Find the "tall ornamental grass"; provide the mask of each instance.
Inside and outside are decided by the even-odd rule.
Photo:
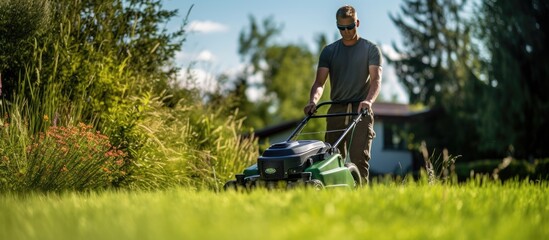
[[[252,138],[241,138],[242,119],[236,119],[236,114],[224,115],[222,111],[209,109],[201,104],[187,105],[179,104],[172,108],[163,107],[162,97],[145,96],[133,101],[137,106],[120,105],[111,112],[108,119],[103,120],[104,128],[100,131],[88,123],[73,124],[69,121],[60,121],[65,117],[44,115],[42,108],[28,108],[21,102],[14,102],[1,111],[3,117],[0,126],[0,190],[21,191],[58,191],[71,190],[84,191],[108,188],[143,189],[152,190],[180,186],[185,186],[193,188],[219,190],[223,183],[254,162],[258,154],[257,142]],[[41,125],[46,130],[33,132],[31,127]],[[57,98],[47,98],[44,106],[49,106]],[[86,104],[81,102],[67,103],[68,108],[79,108],[73,104]],[[54,107],[45,112],[56,112]],[[22,115],[20,109],[25,109]]]
[[[245,138],[241,136],[243,119],[237,119],[237,113],[224,116],[223,111],[211,109],[201,104],[188,105],[181,102],[172,108],[162,107],[162,98],[154,98],[146,101],[147,106],[141,121],[135,124],[135,130],[144,136],[145,141],[140,149],[135,152],[136,161],[134,171],[129,176],[128,187],[142,189],[155,189],[168,187],[176,185],[182,185],[194,188],[218,190],[225,182],[254,162],[258,155],[257,141],[252,138]]]
[[[8,42],[19,49],[17,53],[8,49],[6,44],[0,44],[0,79],[4,84],[4,93],[0,98],[0,191],[59,191],[70,190],[85,191],[106,188],[139,189],[152,190],[184,185],[194,188],[218,189],[221,184],[255,160],[257,149],[254,140],[241,138],[242,119],[235,118],[236,114],[223,114],[226,110],[204,106],[193,90],[179,89],[176,82],[171,82],[177,69],[171,65],[175,53],[180,50],[184,39],[184,29],[169,35],[161,26],[177,12],[161,10],[161,1],[131,1],[127,5],[120,1],[109,2],[79,1],[45,1],[39,1],[47,6],[47,16],[13,18],[0,15],[0,30],[4,31],[15,24],[33,26],[24,22],[48,20],[50,24],[35,23],[41,31],[26,31],[22,28],[9,30],[14,34],[23,34],[14,44],[14,38],[0,34],[0,43]],[[1,12],[8,11],[15,16],[29,7],[18,3],[31,1],[1,1]],[[169,97],[161,91],[170,92]],[[12,64],[17,58],[18,64]]]
[[[92,126],[81,123],[76,126],[61,127],[55,126],[51,127],[44,133],[40,133],[32,139],[32,143],[27,149],[27,159],[23,174],[21,187],[28,189],[35,189],[43,191],[76,190],[90,190],[108,187],[115,179],[126,174],[119,169],[123,164],[124,152],[111,145],[108,137],[92,129]]]

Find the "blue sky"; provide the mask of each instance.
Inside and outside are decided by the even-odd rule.
[[[389,18],[389,13],[395,14],[399,12],[401,0],[350,0],[346,1],[336,0],[281,0],[271,1],[249,0],[199,0],[193,1],[171,0],[163,0],[164,8],[169,9],[178,9],[180,16],[168,24],[168,29],[175,29],[181,25],[183,17],[193,3],[194,6],[189,16],[189,23],[188,27],[191,32],[188,36],[182,51],[177,58],[178,64],[185,67],[194,62],[194,72],[201,80],[203,85],[208,88],[215,84],[215,74],[236,72],[242,65],[238,52],[238,34],[249,25],[249,16],[253,15],[257,20],[262,20],[268,17],[272,17],[274,22],[282,26],[282,32],[275,41],[279,43],[306,43],[312,50],[316,47],[314,40],[317,35],[326,34],[330,40],[335,40],[339,36],[335,23],[335,13],[338,8],[346,4],[352,5],[356,8],[361,24],[359,30],[360,36],[380,45],[385,54],[391,54],[391,46],[393,42],[400,46],[401,38],[397,29]],[[382,92],[385,98],[390,98],[394,95],[398,96],[398,102],[407,102],[407,96],[397,82],[394,70],[390,65],[384,64]],[[312,83],[313,79],[302,79]]]

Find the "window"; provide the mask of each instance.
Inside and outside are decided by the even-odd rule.
[[[383,134],[384,134],[383,138],[384,140],[383,145],[383,149],[388,150],[407,150],[404,135],[405,137],[405,128],[403,124],[391,123],[384,123],[383,126]]]

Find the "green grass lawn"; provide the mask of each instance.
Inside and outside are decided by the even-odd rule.
[[[315,191],[302,189],[289,191],[258,191],[251,193],[219,193],[204,191],[197,191],[180,188],[155,192],[108,192],[87,194],[77,193],[53,194],[28,194],[24,195],[6,194],[0,196],[0,239],[10,240],[17,239],[545,239],[549,238],[549,188],[547,183],[528,184],[515,182],[508,184],[468,184],[457,186],[434,185],[411,183],[403,185],[391,184],[377,184],[354,191],[342,190]]]

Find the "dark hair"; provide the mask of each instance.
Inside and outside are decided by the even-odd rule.
[[[349,5],[345,5],[345,6],[339,8],[336,13],[336,20],[342,18],[352,18],[356,20],[357,18],[355,8]]]

